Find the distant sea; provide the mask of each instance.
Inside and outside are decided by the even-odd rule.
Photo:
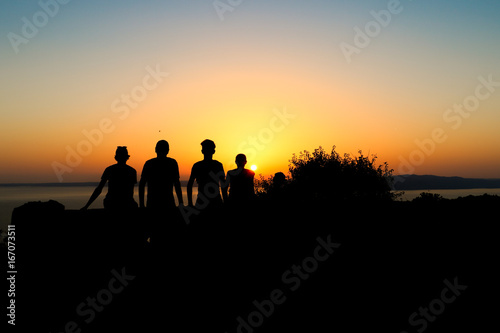
[[[5,230],[10,222],[13,209],[31,201],[44,201],[54,200],[64,205],[66,209],[80,209],[85,205],[96,187],[99,183],[84,183],[66,184],[52,183],[50,184],[0,184],[0,229]],[[92,204],[89,209],[103,208],[103,200],[107,192],[107,187],[105,187],[100,195]],[[183,182],[182,190],[185,205],[187,203],[187,188]],[[139,203],[137,185],[135,188],[134,199]],[[196,183],[193,189],[193,197],[196,201],[197,188]],[[177,204],[177,199],[175,198]]]
[[[85,205],[97,185],[92,183],[61,184],[55,183],[53,184],[0,184],[0,229],[5,230],[10,222],[13,209],[31,201],[43,201],[54,200],[59,202],[64,205],[66,209],[79,209]],[[442,190],[413,190],[405,191],[401,199],[410,201],[424,192],[436,193],[441,195],[445,198],[454,199],[461,196],[489,194],[494,195],[500,195],[500,188],[489,189],[464,189]],[[96,199],[90,208],[103,208],[103,200],[107,191],[106,187],[98,199]],[[187,190],[184,181],[182,188],[185,203],[187,203]],[[197,193],[197,189],[195,185],[192,192],[195,200]],[[138,203],[138,191],[136,186],[134,197]]]

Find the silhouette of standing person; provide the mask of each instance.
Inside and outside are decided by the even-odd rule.
[[[137,173],[135,169],[128,165],[126,163],[130,156],[128,154],[127,147],[123,146],[118,146],[116,150],[115,157],[117,163],[106,168],[102,176],[99,184],[92,194],[86,205],[81,209],[85,210],[98,198],[107,181],[108,183],[108,192],[103,201],[104,207],[108,209],[126,209],[137,208],[137,204],[133,198],[134,192],[134,187],[137,182]]]
[[[229,202],[238,204],[247,202],[251,200],[255,197],[254,186],[254,179],[255,173],[248,169],[244,169],[247,162],[245,154],[237,154],[235,161],[237,165],[237,169],[235,169],[228,171],[227,176],[226,184],[230,185],[229,186],[229,191],[228,200]]]
[[[218,161],[213,159],[213,155],[215,152],[215,143],[211,140],[206,139],[201,143],[202,149],[201,151],[204,156],[203,160],[195,163],[192,168],[190,177],[187,186],[188,205],[193,206],[192,193],[192,189],[195,179],[198,184],[198,195],[196,203],[196,207],[201,208],[212,208],[221,207],[222,201],[220,187],[225,185],[225,173],[222,164]],[[223,191],[222,195],[225,202],[227,192]]]
[[[180,178],[178,165],[176,160],[168,157],[169,147],[168,141],[162,140],[157,142],[155,150],[157,157],[146,161],[143,168],[139,185],[139,198],[140,208],[145,207],[144,201],[145,188],[147,184],[147,207],[156,210],[170,210],[176,207],[172,189],[175,188],[179,205],[183,205],[182,191],[180,184]]]

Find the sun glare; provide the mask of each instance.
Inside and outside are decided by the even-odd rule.
[[[256,171],[257,170],[257,166],[255,165],[253,165],[249,168],[253,171]]]

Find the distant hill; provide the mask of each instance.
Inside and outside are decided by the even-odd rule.
[[[473,178],[451,177],[446,177],[430,175],[402,175],[395,177],[395,182],[394,186],[395,190],[422,190],[445,189],[462,189],[485,188],[500,188],[500,179],[483,179]]]

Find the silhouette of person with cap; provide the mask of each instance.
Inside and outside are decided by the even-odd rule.
[[[169,210],[175,208],[175,202],[173,194],[173,188],[175,188],[179,205],[183,205],[182,189],[180,183],[180,178],[178,165],[175,159],[167,157],[169,150],[169,143],[163,139],[157,142],[155,150],[157,157],[146,161],[143,168],[139,185],[139,201],[140,207],[145,207],[144,201],[145,188],[147,184],[147,198],[146,207],[156,210]]]
[[[201,143],[202,149],[201,151],[204,156],[203,160],[195,163],[192,168],[190,177],[187,186],[188,205],[193,206],[192,193],[192,189],[195,179],[198,184],[198,195],[196,203],[196,207],[211,208],[221,207],[222,202],[220,186],[225,184],[225,173],[222,164],[218,161],[213,159],[213,155],[215,152],[215,143],[211,140],[206,139]],[[222,193],[224,201],[226,200],[226,193],[224,190]]]
[[[235,169],[228,171],[227,176],[226,182],[229,186],[229,190],[228,201],[232,203],[244,203],[254,199],[255,195],[254,188],[254,179],[255,173],[251,170],[244,168],[247,162],[245,154],[237,154],[235,161],[237,165],[237,169]],[[227,185],[225,189],[227,191]]]
[[[104,207],[108,209],[117,209],[122,210],[134,208],[137,208],[137,204],[133,198],[134,192],[134,187],[137,182],[137,173],[134,168],[126,164],[126,163],[130,156],[128,154],[127,147],[123,146],[118,146],[116,150],[115,157],[117,163],[106,168],[102,176],[99,184],[92,194],[86,205],[81,210],[85,210],[98,198],[107,182],[108,182],[108,192],[103,201]]]

